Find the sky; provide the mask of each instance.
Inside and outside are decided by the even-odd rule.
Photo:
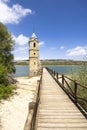
[[[39,51],[40,59],[64,59],[81,60],[85,59],[85,56],[87,56],[87,0],[0,0],[0,22],[1,22],[6,25],[8,29],[11,33],[13,38],[15,41],[14,51],[12,52],[14,55],[14,59],[17,60],[24,60],[29,59],[29,46],[28,42],[33,32],[35,33],[38,38],[39,42]]]

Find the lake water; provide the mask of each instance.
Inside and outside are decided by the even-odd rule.
[[[74,72],[78,71],[79,66],[71,65],[73,66],[68,65],[70,66],[46,66],[60,73],[65,74],[72,74],[70,73]],[[28,76],[29,74],[29,69],[28,65],[24,66],[22,65],[18,65],[14,67],[16,67],[16,72],[13,76],[19,77],[20,76]]]
[[[60,73],[63,74],[70,74],[74,72],[78,71],[78,70],[80,66],[72,65],[68,65],[66,66],[49,66],[50,69],[55,70],[55,71]]]
[[[24,76],[28,76],[29,74],[29,66],[25,65],[27,66],[23,65],[17,65],[16,67],[15,65],[16,71],[16,72],[13,76],[19,77]]]

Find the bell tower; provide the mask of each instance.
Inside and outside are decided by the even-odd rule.
[[[29,74],[30,76],[34,76],[38,75],[39,69],[39,42],[37,36],[36,37],[35,33],[33,33],[29,40],[29,61],[30,59],[29,64],[29,70],[30,70]]]

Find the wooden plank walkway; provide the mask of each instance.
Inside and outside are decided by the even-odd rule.
[[[87,130],[87,121],[80,111],[78,109],[74,104],[68,97],[64,92],[58,85],[55,81],[47,71],[44,67],[43,71],[42,86],[41,85],[40,96],[40,102],[38,107],[38,111],[36,119],[36,130]]]

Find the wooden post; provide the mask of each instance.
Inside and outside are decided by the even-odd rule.
[[[58,72],[57,74],[57,82],[58,80]]]
[[[37,80],[37,86],[39,86],[40,82],[40,80]]]
[[[30,102],[29,105],[29,110],[34,109],[35,105],[35,102]]]
[[[77,83],[78,82],[74,81],[74,92],[75,96],[74,94],[75,98],[75,102],[77,103]]]
[[[55,76],[55,70],[54,72],[54,78]]]
[[[29,105],[29,110],[26,122],[25,123],[24,130],[31,130],[32,126],[32,119],[35,105],[35,102],[30,102]]]
[[[52,69],[52,74],[53,76],[54,72]]]
[[[64,87],[64,75],[62,75],[62,84]]]

